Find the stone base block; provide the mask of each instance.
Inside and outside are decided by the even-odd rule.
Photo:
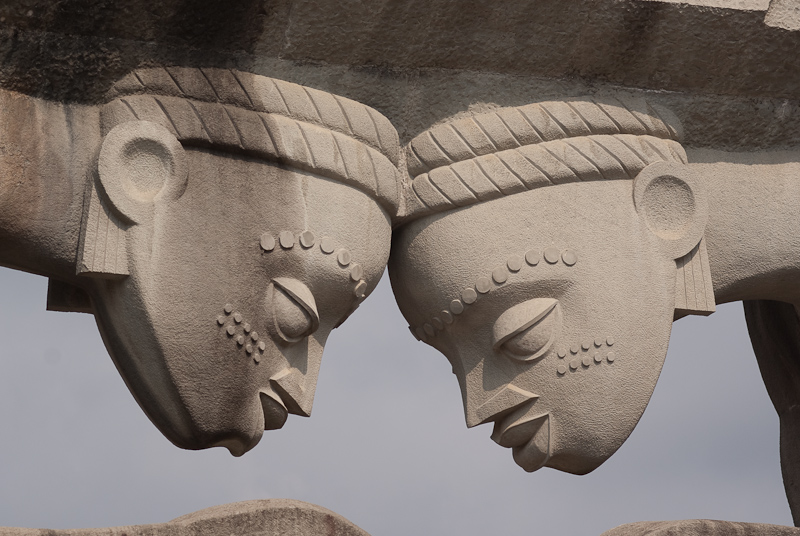
[[[91,529],[78,529],[56,530],[0,527],[0,536],[202,536],[326,536],[370,536],[366,532],[336,513],[321,507],[300,501],[284,499],[270,499],[239,502],[208,508],[178,518],[168,523]]]
[[[644,522],[625,524],[605,532],[600,536],[800,536],[800,528],[758,523],[747,523],[712,520],[697,519],[691,520]]]

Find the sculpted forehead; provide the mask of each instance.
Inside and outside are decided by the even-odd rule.
[[[327,236],[335,238],[340,247],[345,246],[370,275],[381,272],[388,256],[389,219],[379,205],[362,192],[332,180],[294,169],[285,169],[275,164],[230,155],[188,150],[189,176],[186,189],[181,198],[164,209],[160,216],[169,228],[169,236],[178,238],[172,246],[181,249],[193,248],[197,242],[204,242],[209,250],[226,250],[229,255],[237,256],[243,243],[257,243],[264,232],[271,232],[277,237],[284,230],[298,235],[307,229],[320,238]]]
[[[543,286],[584,279],[593,271],[618,257],[623,258],[636,251],[646,251],[651,244],[638,224],[631,198],[631,183],[627,181],[612,181],[604,183],[575,183],[528,192],[423,219],[404,228],[396,242],[396,250],[406,254],[393,260],[392,269],[398,279],[402,280],[403,292],[415,305],[403,311],[417,322],[423,321],[420,310],[430,315],[448,305],[452,299],[469,300],[467,288],[474,287],[476,295],[481,293],[478,283],[492,289],[519,283],[522,278],[531,285]],[[613,285],[614,273],[609,273],[609,284]]]

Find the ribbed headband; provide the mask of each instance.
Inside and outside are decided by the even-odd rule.
[[[433,127],[414,138],[406,148],[407,165],[412,181],[405,193],[405,209],[401,219],[407,221],[430,214],[453,209],[541,187],[579,181],[633,179],[648,164],[659,161],[686,162],[686,154],[678,141],[681,137],[679,122],[667,111],[650,105],[642,99],[607,99],[582,98],[539,103],[481,114]]]
[[[101,111],[101,128],[104,135],[117,125],[128,121],[143,120],[154,122],[168,129],[185,145],[222,149],[273,160],[350,185],[372,196],[393,216],[398,212],[400,177],[396,167],[399,157],[399,142],[397,133],[389,120],[372,108],[346,98],[295,84],[236,70],[169,67],[138,69],[117,82],[108,93],[109,101]]]

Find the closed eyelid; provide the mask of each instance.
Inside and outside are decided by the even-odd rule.
[[[510,339],[534,325],[546,317],[555,309],[558,304],[558,300],[550,298],[537,298],[514,306],[509,309],[498,318],[493,327],[494,343],[492,347],[497,350]]]
[[[304,284],[297,280],[289,278],[273,278],[273,282],[289,295],[301,306],[308,312],[312,319],[312,324],[319,325],[319,316],[314,298],[312,293]]]

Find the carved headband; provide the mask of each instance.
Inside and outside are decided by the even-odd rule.
[[[396,131],[387,118],[371,108],[346,98],[287,82],[236,70],[169,67],[138,69],[117,82],[108,93],[109,102],[101,110],[101,128],[104,136],[116,125],[129,121],[146,120],[163,126],[185,145],[218,148],[273,160],[353,186],[374,198],[394,217],[398,210],[400,177],[396,167],[399,159],[399,141]]]
[[[640,99],[627,100],[582,98],[562,101],[537,103],[464,118],[433,127],[414,138],[406,149],[407,165],[412,181],[405,193],[405,208],[400,218],[405,221],[541,187],[579,181],[632,179],[649,164],[660,161],[687,163],[686,154],[678,141],[681,137],[679,122],[666,110],[657,108]]]

